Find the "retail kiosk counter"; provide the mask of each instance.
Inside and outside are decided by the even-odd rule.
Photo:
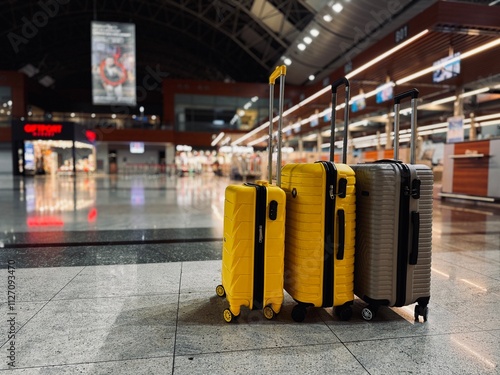
[[[443,162],[442,197],[448,197],[491,202],[500,201],[500,139],[489,139],[447,144],[445,144]]]

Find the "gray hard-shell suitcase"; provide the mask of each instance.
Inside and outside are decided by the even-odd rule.
[[[430,295],[431,258],[432,240],[432,225],[433,173],[428,166],[415,164],[416,142],[416,102],[419,90],[414,89],[395,96],[394,133],[394,160],[382,160],[371,163],[352,165],[356,175],[356,213],[357,211],[354,293],[369,304],[362,311],[362,315],[365,320],[371,320],[375,315],[379,306],[406,306],[417,302],[414,312],[416,322],[421,315],[426,322]],[[401,99],[411,97],[412,111],[411,120],[410,165],[398,161],[399,133],[399,112]]]

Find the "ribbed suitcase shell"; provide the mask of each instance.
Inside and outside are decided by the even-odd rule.
[[[325,202],[328,190],[326,184],[327,179],[325,165],[319,163],[293,163],[285,165],[282,170],[282,188],[286,192],[287,200],[285,254],[285,289],[297,302],[318,307],[339,306],[352,303],[354,297],[353,290],[354,263],[355,217],[355,178],[354,171],[345,164],[334,164],[337,171],[336,181],[337,187],[341,178],[347,179],[347,186],[345,199],[335,195],[335,210],[332,223],[334,231],[333,250],[325,242],[325,229],[326,207]],[[342,209],[345,213],[345,235],[344,256],[342,260],[335,258],[338,250],[339,227],[337,213]],[[331,278],[332,295],[324,295],[324,284],[325,278]],[[333,263],[333,276],[324,272],[329,262]]]
[[[270,305],[276,314],[280,311],[283,300],[284,244],[286,195],[280,187],[270,185],[266,182],[258,181],[259,185],[266,186],[266,196],[264,204],[261,208],[265,213],[265,226],[263,233],[263,265],[258,266],[258,254],[255,249],[258,245],[259,230],[256,218],[256,206],[257,190],[255,186],[241,185],[229,185],[225,191],[224,214],[224,232],[222,262],[222,282],[231,311],[237,317],[240,313],[240,307],[245,306],[251,309],[263,308]],[[275,220],[270,219],[269,210],[271,201],[277,201],[277,214]],[[262,299],[255,301],[254,284],[263,283],[262,290],[257,292],[262,294]]]
[[[416,266],[408,263],[412,246],[412,223],[409,214],[402,218],[401,202],[404,201],[401,186],[401,169],[396,162],[385,162],[353,165],[352,167],[356,174],[356,205],[357,215],[355,272],[354,291],[357,296],[374,305],[403,306],[418,302],[424,306],[428,304],[430,296],[431,254],[432,246],[432,217],[433,173],[426,165],[406,164],[411,174],[411,181],[420,180],[420,199],[410,198],[408,212],[418,212],[420,217],[420,226],[418,242],[418,258]],[[406,226],[408,241],[403,244],[399,243],[400,225]]]

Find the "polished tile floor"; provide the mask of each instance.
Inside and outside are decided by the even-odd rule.
[[[15,178],[4,175],[0,177],[0,284],[3,290],[0,302],[2,350],[0,372],[11,370],[16,374],[275,374],[500,374],[500,206],[435,200],[434,211],[432,285],[429,317],[426,323],[413,321],[413,307],[381,308],[375,320],[366,323],[361,317],[362,301],[355,300],[353,319],[341,322],[329,309],[310,309],[304,323],[295,323],[290,316],[294,302],[287,295],[281,313],[272,321],[265,320],[260,311],[244,310],[235,324],[224,323],[222,312],[228,303],[215,295],[215,287],[220,282],[223,191],[229,180],[214,177],[116,176],[99,176]]]

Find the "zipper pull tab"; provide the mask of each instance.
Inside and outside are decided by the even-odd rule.
[[[263,229],[262,225],[259,225],[259,243],[262,243],[263,241]]]
[[[333,201],[335,199],[334,186],[332,185],[330,185],[329,192],[330,197]]]

